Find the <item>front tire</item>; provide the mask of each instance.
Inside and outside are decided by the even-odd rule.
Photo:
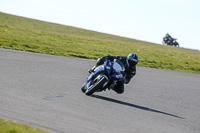
[[[177,41],[176,43],[176,47],[179,47],[179,43]]]
[[[98,90],[102,88],[103,88],[103,86],[107,81],[108,80],[104,77],[101,78],[101,79],[94,84],[89,87],[86,91],[85,94],[89,96],[91,95]]]
[[[81,88],[81,90],[84,94],[86,90],[85,88],[85,84],[87,83],[84,83]]]

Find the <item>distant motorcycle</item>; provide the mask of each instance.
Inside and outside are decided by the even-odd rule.
[[[86,83],[83,84],[81,88],[82,92],[89,96],[96,92],[100,92],[107,89],[113,89],[117,81],[119,81],[123,79],[124,78],[123,74],[125,70],[125,67],[122,62],[116,59],[113,60],[115,61],[111,61],[109,60],[105,61],[103,65],[101,65],[94,69],[94,71],[90,73],[90,74],[87,79]]]
[[[179,47],[179,43],[175,40],[178,40],[174,38],[164,37],[163,38],[162,44],[165,45],[171,45],[172,46]]]

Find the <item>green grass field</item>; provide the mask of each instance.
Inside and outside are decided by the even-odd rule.
[[[15,122],[9,121],[2,119],[0,119],[0,133],[50,133],[41,129],[34,128],[27,125]]]
[[[161,45],[123,37],[111,35],[83,29],[51,23],[41,21],[7,14],[0,12],[0,47],[5,48],[28,51],[34,52],[51,54],[56,55],[77,57],[81,58],[96,59],[107,54],[116,55],[127,55],[132,52],[137,53],[139,56],[140,60],[138,65],[141,66],[180,71],[196,73],[200,73],[200,51],[187,49]]]

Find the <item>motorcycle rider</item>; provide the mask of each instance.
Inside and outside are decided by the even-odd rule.
[[[172,38],[169,34],[168,32],[165,37],[167,38],[168,42],[167,43],[168,45],[172,45],[173,43],[174,38]]]
[[[167,38],[172,38],[169,34],[168,32],[166,35]]]
[[[122,94],[124,91],[124,83],[127,84],[129,83],[131,79],[136,73],[136,66],[139,60],[139,59],[138,55],[134,53],[131,53],[127,56],[115,56],[107,55],[102,57],[98,59],[95,66],[91,69],[89,69],[89,73],[90,73],[98,66],[103,64],[106,60],[109,60],[114,61],[112,60],[117,59],[119,60],[124,64],[125,68],[124,79],[121,81],[117,81],[115,86],[114,86],[113,90],[119,94]]]

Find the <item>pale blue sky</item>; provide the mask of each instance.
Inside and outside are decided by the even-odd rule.
[[[179,43],[181,47],[200,50],[200,0],[0,0],[0,11],[6,13],[17,15],[40,20],[72,26],[101,32],[111,34],[122,36],[145,41],[152,42],[160,44],[162,43],[162,37],[168,32],[172,37],[177,38]]]

